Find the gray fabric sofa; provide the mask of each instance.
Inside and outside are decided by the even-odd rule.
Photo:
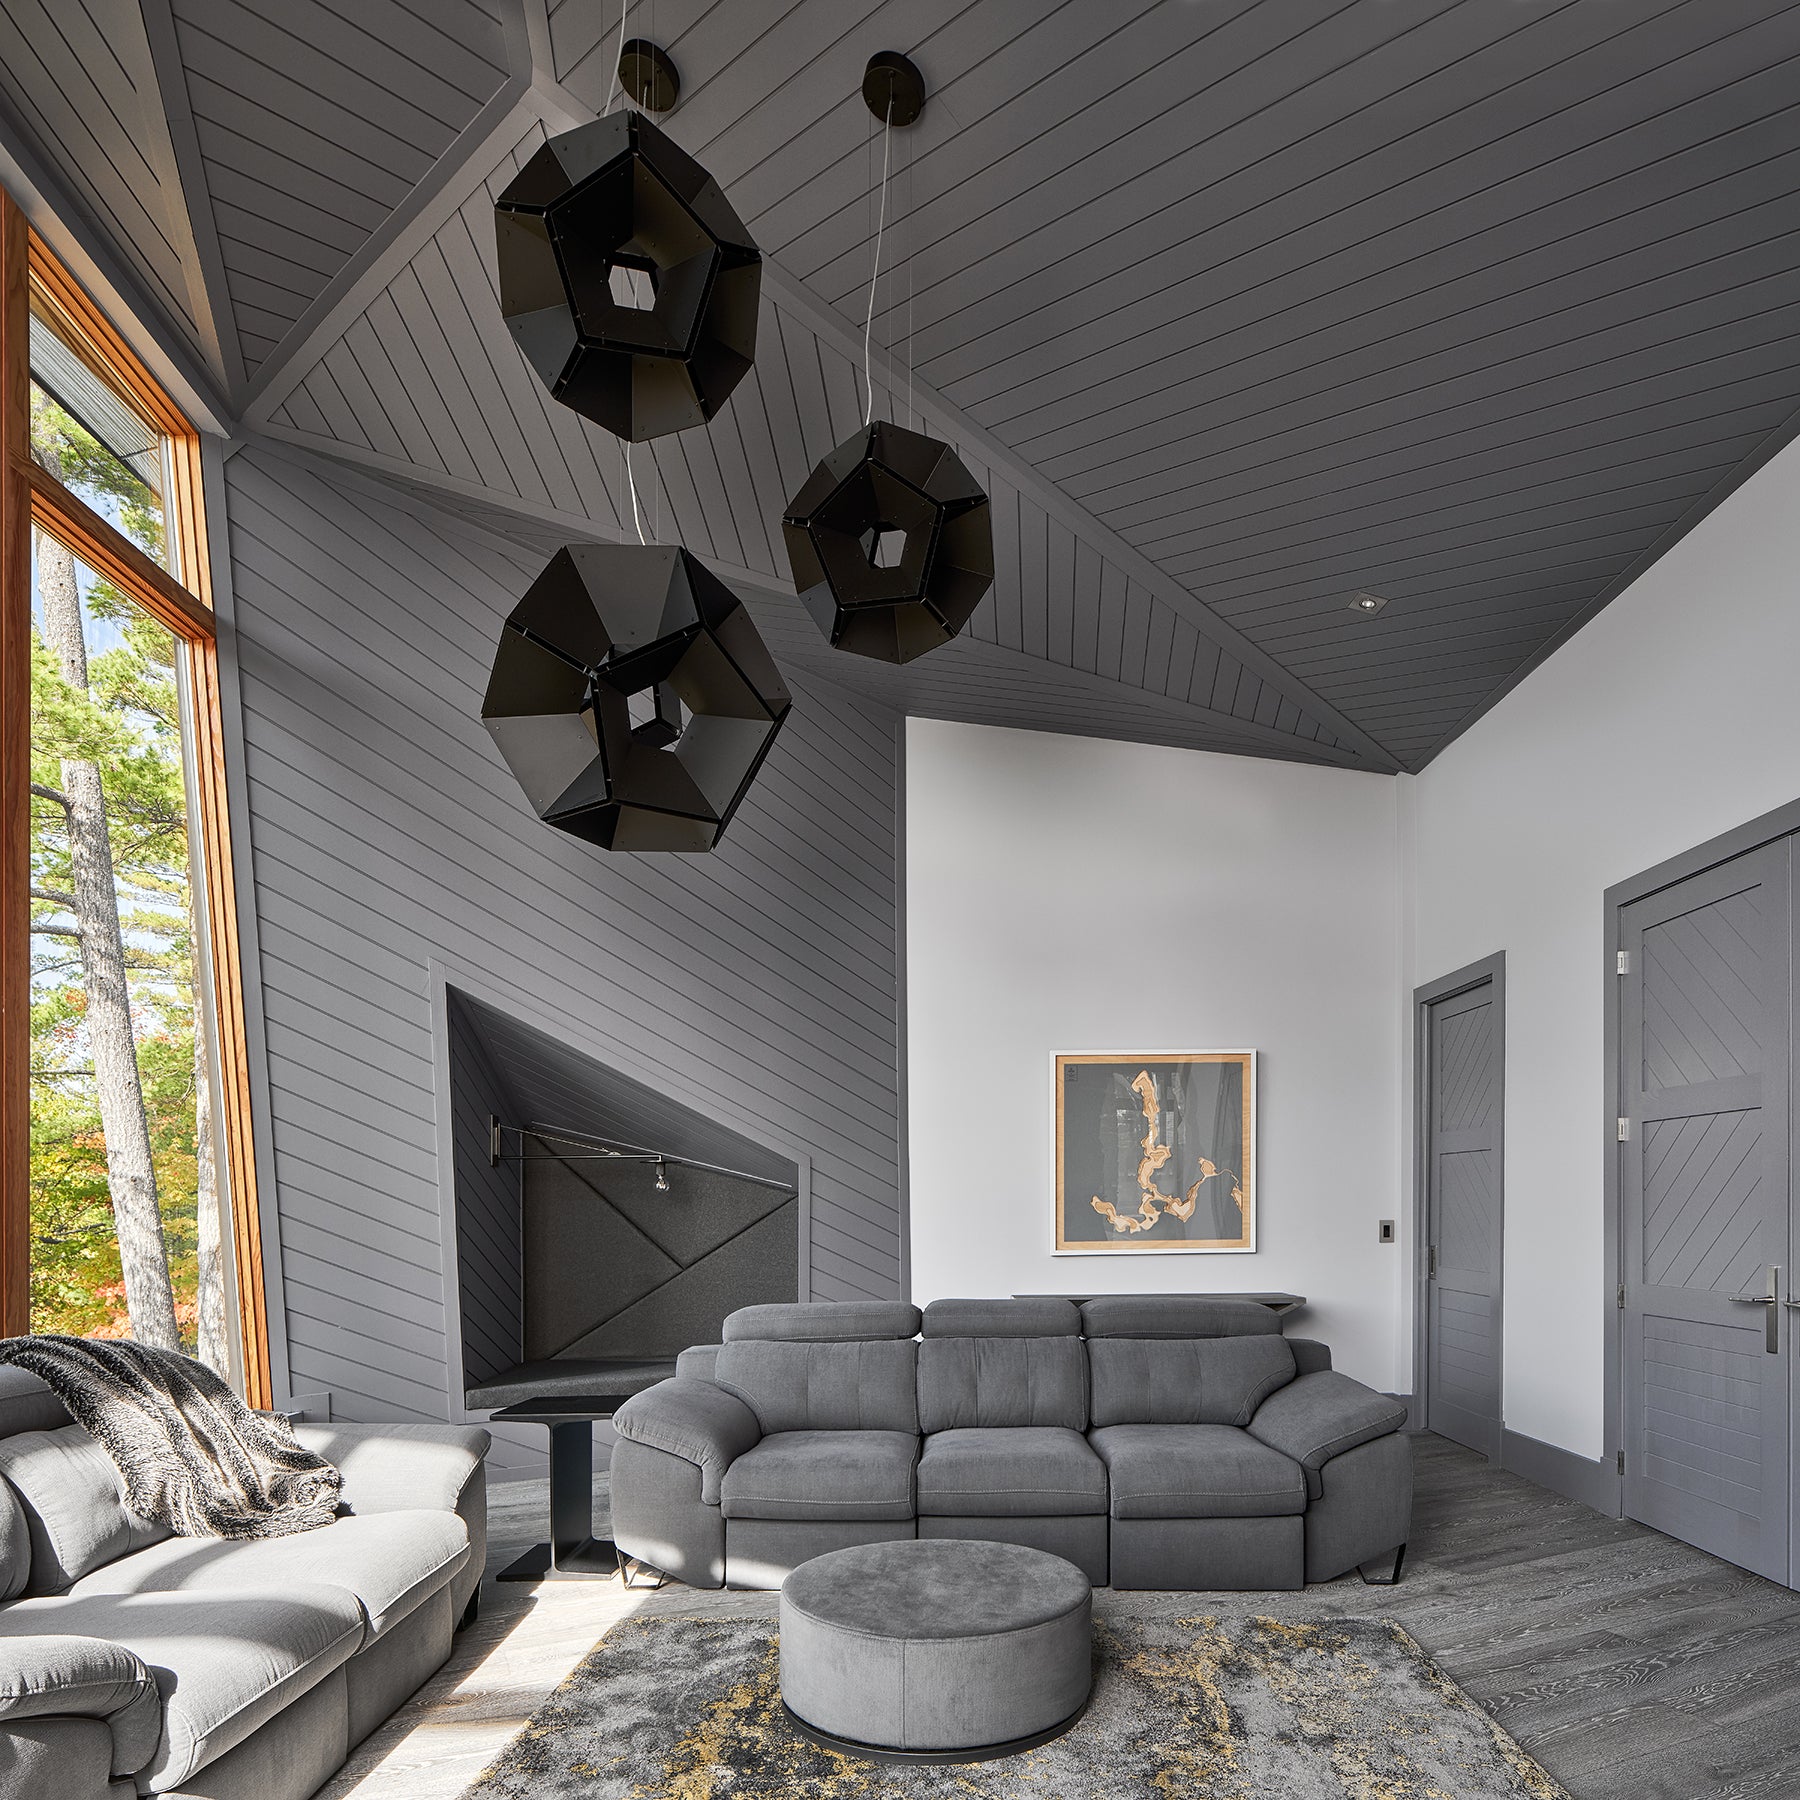
[[[1095,1585],[1143,1589],[1290,1589],[1389,1560],[1396,1576],[1411,1519],[1412,1471],[1404,1405],[1333,1371],[1325,1345],[1282,1336],[1278,1317],[1262,1306],[1179,1297],[1109,1296],[1077,1306],[1065,1300],[936,1300],[923,1311],[897,1301],[754,1306],[729,1315],[721,1344],[684,1351],[675,1376],[635,1396],[616,1414],[611,1480],[614,1537],[624,1553],[696,1587],[768,1588],[808,1558],[849,1545],[920,1536],[1000,1540],[1055,1552],[1080,1566]]]
[[[0,1368],[0,1800],[124,1800],[139,1794],[210,1800],[304,1800],[343,1763],[351,1749],[447,1660],[455,1627],[472,1612],[486,1554],[485,1431],[452,1426],[299,1426],[297,1436],[343,1470],[342,1515],[329,1526],[295,1536],[247,1542],[175,1537],[125,1511],[111,1461],[38,1380],[14,1368]]]

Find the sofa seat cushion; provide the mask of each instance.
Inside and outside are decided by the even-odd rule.
[[[154,1756],[136,1775],[140,1791],[179,1789],[190,1775],[237,1745],[351,1657],[365,1641],[362,1611],[348,1589],[296,1580],[274,1588],[203,1592],[125,1593],[26,1598],[0,1609],[0,1635],[74,1634],[113,1642],[140,1657],[155,1679],[162,1703],[161,1737]]]
[[[229,1592],[244,1589],[283,1591],[291,1582],[328,1584],[350,1593],[371,1638],[378,1637],[458,1574],[471,1553],[464,1523],[452,1512],[417,1510],[346,1516],[316,1530],[282,1537],[238,1542],[218,1539],[171,1538],[103,1567],[76,1584],[71,1597],[123,1594]]]
[[[894,1521],[914,1517],[914,1473],[920,1445],[913,1434],[878,1430],[797,1430],[769,1434],[731,1464],[722,1480],[722,1513],[727,1520]]]
[[[1114,1519],[1183,1519],[1280,1516],[1304,1512],[1307,1497],[1304,1473],[1299,1463],[1261,1443],[1240,1427],[1212,1424],[1187,1425],[1129,1424],[1100,1428],[1090,1433],[1090,1443],[1107,1466]]]
[[[922,1517],[1047,1517],[1104,1515],[1109,1507],[1106,1467],[1078,1431],[1059,1427],[982,1427],[945,1430],[926,1436],[917,1471],[918,1509]]]

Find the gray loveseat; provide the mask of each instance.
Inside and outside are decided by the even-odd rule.
[[[486,1557],[485,1430],[435,1426],[300,1426],[297,1436],[343,1469],[342,1517],[317,1531],[247,1543],[175,1537],[128,1514],[108,1456],[33,1376],[0,1368],[0,1800],[125,1800],[140,1793],[220,1800],[304,1800],[344,1762],[350,1750],[448,1659],[454,1629],[471,1609]]]
[[[1065,1300],[936,1300],[923,1311],[893,1301],[745,1307],[725,1320],[723,1344],[684,1351],[675,1377],[634,1396],[616,1415],[611,1480],[614,1537],[624,1553],[694,1586],[771,1587],[808,1558],[845,1546],[914,1536],[992,1539],[1050,1550],[1078,1564],[1094,1584],[1137,1589],[1289,1589],[1383,1561],[1395,1578],[1410,1524],[1412,1478],[1404,1405],[1333,1371],[1325,1345],[1282,1337],[1278,1318],[1262,1306],[1178,1297],[1108,1296],[1077,1307]]]

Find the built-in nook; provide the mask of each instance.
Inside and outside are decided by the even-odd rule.
[[[742,1305],[800,1297],[801,1185],[797,1165],[647,1085],[453,988],[447,996],[454,1133],[455,1237],[464,1403],[471,1409],[496,1408],[543,1395],[605,1392],[642,1381],[647,1365],[667,1365],[688,1344],[716,1341],[725,1314]]]

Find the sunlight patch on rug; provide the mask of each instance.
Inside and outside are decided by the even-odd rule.
[[[631,1619],[615,1627],[537,1712],[494,1765],[469,1788],[467,1800],[904,1800],[1386,1800],[1570,1800],[1565,1790],[1429,1660],[1404,1629],[1382,1620],[1300,1622],[1195,1617],[1098,1623],[1094,1696],[1086,1714],[1064,1738],[1017,1756],[975,1766],[876,1765],[820,1749],[797,1737],[779,1707],[777,1636],[772,1621],[678,1617]]]

